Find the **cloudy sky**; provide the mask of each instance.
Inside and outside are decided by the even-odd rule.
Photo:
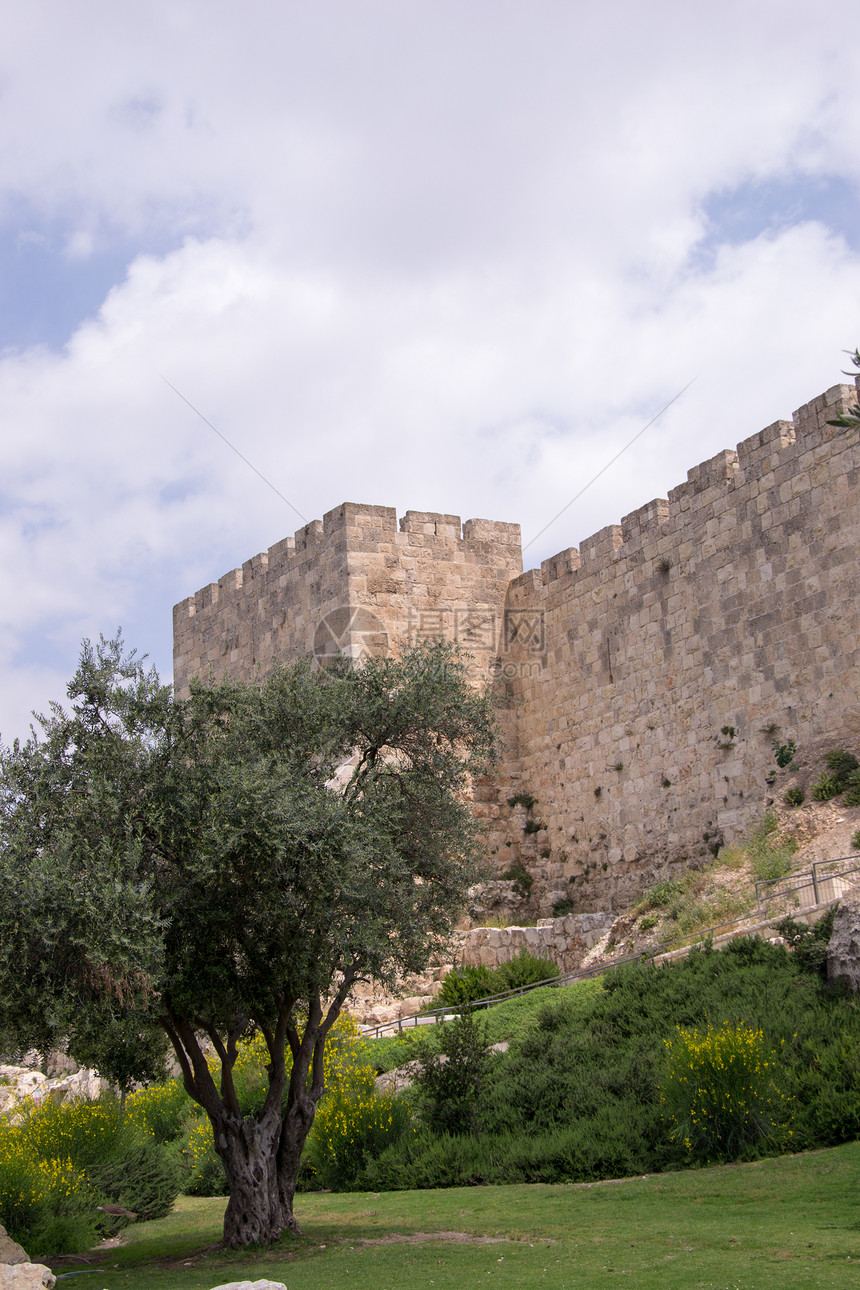
[[[528,543],[681,388],[694,383],[525,553],[529,565],[578,541],[682,481],[688,468],[791,411],[840,379],[844,349],[860,342],[860,60],[856,6],[848,0],[725,0],[718,6],[676,0],[274,0],[151,0],[139,6],[108,0],[31,0],[6,12],[0,60],[0,736],[26,734],[30,712],[63,695],[83,637],[123,630],[170,677],[172,604],[345,499],[521,522]],[[269,482],[263,482],[188,405],[218,428]]]

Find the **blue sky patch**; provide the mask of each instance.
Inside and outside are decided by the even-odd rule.
[[[786,227],[809,221],[819,221],[834,232],[842,235],[853,250],[860,249],[860,186],[843,177],[797,175],[792,177],[758,181],[750,180],[734,188],[713,193],[705,200],[702,208],[708,222],[708,232],[700,250],[705,251],[727,244],[736,245],[751,241],[764,233],[775,233]]]

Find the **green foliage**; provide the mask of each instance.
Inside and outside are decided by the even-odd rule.
[[[576,912],[577,902],[573,899],[568,897],[560,899],[554,902],[552,908],[554,917],[564,917],[569,914]]]
[[[575,989],[542,990],[480,1013],[493,1041],[510,1036],[511,1048],[493,1061],[481,1099],[477,1133],[458,1135],[421,1132],[388,1149],[361,1175],[367,1187],[420,1187],[506,1182],[581,1180],[649,1172],[690,1163],[684,1140],[669,1135],[659,1092],[668,1053],[664,1041],[677,1039],[677,1026],[691,1033],[722,1029],[761,1031],[763,1051],[779,1053],[778,1092],[785,1097],[758,1110],[773,1136],[757,1138],[743,1149],[771,1155],[784,1146],[775,1127],[788,1121],[773,1108],[790,1107],[792,1149],[831,1145],[860,1135],[860,1011],[782,947],[753,938],[737,938],[724,950],[694,949],[685,960],[659,966],[640,964],[613,971],[600,982],[583,982]],[[494,1018],[509,1009],[524,1020],[506,1031]]]
[[[125,1104],[125,1114],[127,1118],[151,1135],[157,1142],[166,1143],[175,1141],[181,1134],[190,1111],[193,1105],[179,1079],[171,1079],[161,1083],[145,1086],[127,1096]]]
[[[277,670],[262,684],[193,685],[189,699],[177,698],[117,640],[85,647],[69,690],[70,713],[55,705],[31,740],[0,752],[0,1029],[43,1052],[62,1036],[71,1052],[126,1088],[134,1079],[151,1080],[163,1059],[165,1034],[183,1065],[185,1084],[217,1126],[238,1187],[244,1134],[276,1144],[279,1135],[252,1127],[277,1114],[295,1149],[277,1154],[284,1168],[294,1169],[322,1084],[310,1078],[355,977],[391,982],[395,975],[422,970],[445,939],[479,867],[478,830],[468,807],[467,786],[495,752],[490,704],[474,690],[457,650],[441,645],[316,673],[305,663]],[[244,1090],[235,1063],[238,1039],[252,1031],[266,1036],[267,1068],[263,1084]],[[221,1072],[211,1075],[198,1040],[201,1017],[220,1058]],[[292,1216],[278,1199],[264,1232],[275,1239]],[[287,1085],[284,1055],[287,1045],[305,1069]],[[351,773],[334,788],[335,773],[347,765]],[[244,1242],[241,1231],[230,1229],[227,1241]],[[234,1112],[245,1101],[244,1124]]]
[[[666,1050],[666,1068],[660,1083],[660,1100],[675,1136],[681,1140],[692,1159],[702,1163],[744,1158],[764,1140],[775,1142],[789,1135],[790,1106],[775,1082],[779,1059],[760,1031],[741,1024],[724,1023],[719,1027],[708,1026],[703,1032],[678,1029],[675,1038],[663,1040]]]
[[[536,834],[545,828],[545,824],[539,821],[528,819],[524,825],[524,832],[528,835]]]
[[[119,1150],[90,1169],[90,1175],[96,1185],[114,1204],[118,1204],[136,1214],[140,1221],[156,1219],[169,1213],[179,1192],[179,1168],[174,1156],[152,1138],[141,1137],[126,1144]]]
[[[774,756],[777,764],[780,768],[786,768],[793,760],[797,750],[795,742],[790,740],[783,744],[775,739],[773,743]]]
[[[860,771],[855,770],[847,775],[843,792],[843,800],[845,805],[851,807],[860,806]]]
[[[827,772],[822,775],[812,787],[811,795],[814,800],[822,802],[828,801],[837,796],[842,790],[842,782],[836,774]]]
[[[785,804],[791,807],[799,807],[805,799],[804,791],[799,786],[791,786],[784,794],[784,799]]]
[[[368,1076],[339,1088],[323,1102],[318,1111],[308,1143],[308,1161],[318,1186],[341,1191],[353,1188],[366,1166],[403,1137],[409,1128],[411,1117],[408,1105],[402,1098],[376,1093],[372,1072]]]
[[[228,1194],[227,1179],[223,1164],[215,1148],[211,1124],[205,1117],[190,1121],[181,1149],[184,1166],[183,1188],[188,1194],[196,1196],[215,1196]]]
[[[104,1199],[87,1178],[84,1172],[67,1161],[36,1156],[17,1128],[0,1117],[0,1221],[12,1238],[22,1244],[31,1256],[41,1253],[67,1253],[88,1248],[96,1242],[99,1229],[97,1207]]]
[[[446,976],[442,983],[441,989],[433,1006],[450,1007],[464,1007],[479,999],[485,998],[499,992],[496,988],[493,972],[483,965],[466,965],[453,968]]]
[[[860,763],[855,755],[844,750],[833,750],[826,755],[825,759],[828,769],[813,786],[812,795],[815,800],[826,801],[844,792],[847,805],[860,805]]]
[[[522,949],[508,961],[501,964],[493,970],[493,975],[498,988],[496,992],[501,993],[535,983],[555,979],[559,974],[559,969],[552,959],[532,954],[528,949]]]
[[[859,830],[852,834],[851,841],[851,845],[854,850],[860,851],[860,830]]]
[[[480,1000],[537,982],[552,980],[559,975],[558,967],[552,960],[534,955],[527,949],[522,949],[509,961],[493,969],[480,965],[470,965],[453,969],[446,975],[438,997],[438,1006],[451,1007],[467,1006]]]
[[[768,812],[746,842],[745,849],[750,862],[753,875],[756,880],[763,881],[777,879],[790,872],[792,856],[797,852],[797,841],[792,837],[780,839],[777,835],[779,824],[776,816]]]
[[[789,916],[777,923],[777,930],[791,948],[796,962],[805,969],[826,976],[827,950],[832,933],[835,910],[833,908],[812,926],[800,922]]]
[[[444,1025],[438,1048],[418,1046],[419,1069],[415,1078],[415,1086],[421,1097],[419,1111],[424,1122],[433,1133],[463,1134],[475,1131],[479,1125],[482,1096],[489,1076],[491,1060],[485,1029],[472,1013],[468,1012]]]
[[[636,910],[646,911],[650,909],[662,909],[670,907],[678,896],[682,896],[687,888],[683,879],[666,881],[656,884],[645,896],[638,906]]]
[[[533,885],[534,879],[522,863],[515,863],[502,873],[502,879],[514,882],[517,894],[524,900],[528,899]]]
[[[860,763],[855,755],[844,750],[834,750],[826,754],[825,761],[829,771],[833,773],[841,782],[845,782],[853,772],[860,768]]]
[[[528,813],[537,803],[538,799],[527,792],[521,792],[516,794],[508,799],[508,805],[512,808],[519,806],[523,807]]]
[[[167,1149],[125,1115],[119,1102],[107,1094],[97,1100],[57,1103],[49,1101],[27,1107],[15,1131],[34,1159],[68,1163],[87,1178],[91,1187],[111,1203],[122,1205],[144,1219],[160,1217],[169,1211],[179,1191],[179,1179],[173,1157]]]

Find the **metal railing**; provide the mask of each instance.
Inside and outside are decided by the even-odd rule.
[[[756,900],[760,918],[768,918],[790,915],[803,908],[837,900],[852,886],[860,880],[860,855],[855,854],[824,861],[815,862],[809,871],[787,875],[782,878],[756,882]]]
[[[682,934],[644,950],[526,985],[471,1002],[468,1007],[472,1010],[481,1009],[544,987],[559,987],[602,974],[615,968],[646,959],[657,959],[678,950],[691,948],[695,945],[726,935],[750,933],[759,925],[816,905],[835,902],[850,887],[860,882],[860,854],[815,862],[810,871],[778,879],[755,882],[757,910],[693,933]],[[450,1005],[361,1029],[364,1037],[372,1038],[446,1020],[459,1015],[463,1005]],[[794,884],[769,894],[760,894],[760,890],[788,883]],[[784,897],[785,907],[774,914],[768,907]],[[846,881],[848,875],[854,875],[852,881]]]

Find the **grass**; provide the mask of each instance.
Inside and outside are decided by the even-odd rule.
[[[743,843],[720,851],[718,858],[700,870],[688,870],[680,878],[658,884],[641,901],[635,912],[641,915],[640,930],[647,931],[660,927],[658,939],[686,937],[744,916],[755,909],[755,882],[783,877],[791,871],[793,856],[798,849],[794,836],[780,834],[778,819],[769,812]],[[733,872],[745,874],[746,881],[726,881]]]
[[[596,977],[561,987],[541,987],[476,1013],[486,1028],[489,1042],[514,1041],[534,1025],[545,1003],[565,1001],[571,1006],[587,1010],[591,1000],[604,989],[601,978]],[[414,1027],[394,1035],[365,1041],[369,1060],[378,1071],[389,1071],[413,1059],[415,1054],[413,1045],[420,1040],[434,1046],[443,1032],[435,1026]]]
[[[860,1142],[836,1148],[753,1163],[593,1184],[469,1188],[427,1192],[315,1194],[300,1197],[296,1207],[304,1237],[286,1239],[272,1250],[235,1253],[208,1248],[218,1241],[224,1200],[182,1198],[169,1218],[127,1228],[127,1246],[93,1256],[93,1270],[78,1282],[102,1290],[201,1290],[228,1281],[267,1278],[285,1283],[290,1290],[349,1285],[351,1290],[409,1290],[432,1286],[439,1290],[486,1285],[505,1290],[538,1288],[598,1290],[625,1284],[641,1290],[798,1290],[821,1286],[837,1290],[856,1286],[860,1261],[860,1221],[856,1185],[860,1161]],[[53,1262],[56,1273],[81,1272],[81,1263]],[[457,1242],[444,1233],[462,1234]]]

